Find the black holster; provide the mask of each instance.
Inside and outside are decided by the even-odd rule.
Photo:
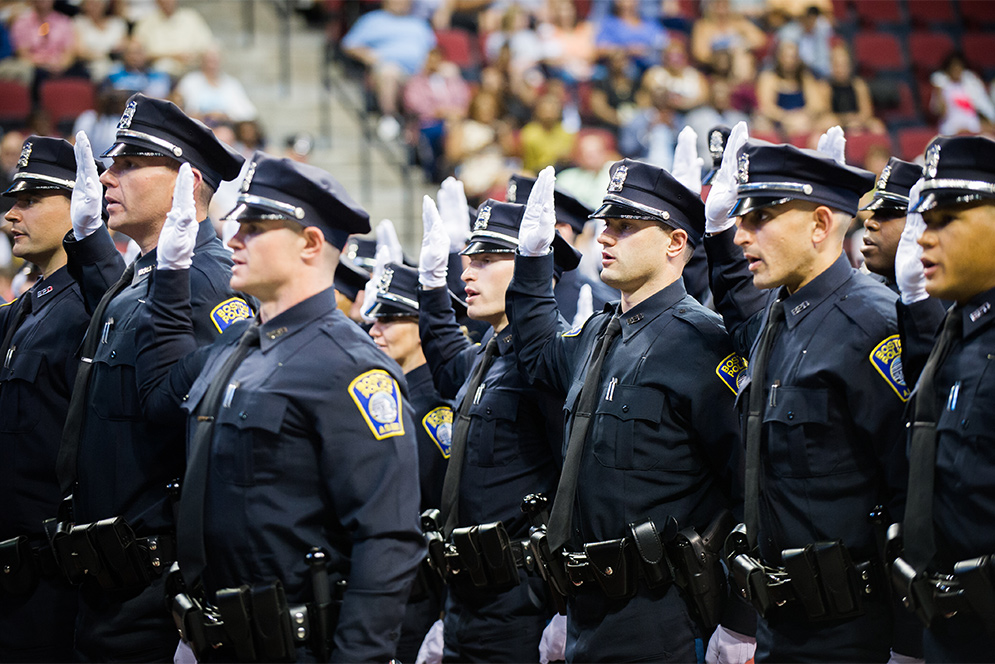
[[[667,551],[674,570],[674,580],[695,616],[703,626],[705,633],[710,633],[719,622],[724,611],[726,598],[726,576],[722,566],[722,545],[735,524],[731,512],[723,510],[700,535],[692,528],[684,528],[667,541]]]
[[[39,578],[39,563],[36,558],[36,553],[31,546],[27,537],[21,536],[0,542],[0,593],[8,595],[26,595],[32,592],[36,586]]]
[[[511,542],[501,521],[485,524],[455,529],[452,534],[452,542],[458,557],[458,570],[452,578],[457,579],[462,574],[467,575],[475,587],[486,588],[495,592],[504,592],[519,585],[521,580],[519,575]],[[450,564],[450,570],[455,572],[454,566]]]
[[[535,565],[550,591],[550,597],[556,611],[562,615],[566,614],[566,598],[570,587],[563,565],[562,558],[551,551],[548,540],[547,532],[549,500],[543,493],[528,494],[523,500],[521,508],[528,518],[531,525],[527,546],[532,555]]]

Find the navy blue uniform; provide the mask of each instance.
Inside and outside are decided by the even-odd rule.
[[[461,473],[457,527],[502,521],[511,539],[527,539],[529,524],[520,507],[522,499],[530,493],[543,492],[552,497],[555,490],[560,459],[557,443],[562,437],[562,399],[530,384],[517,365],[510,328],[498,331],[498,354],[485,376],[480,400],[471,407],[465,462]],[[445,619],[446,661],[534,661],[538,655],[538,643],[550,613],[543,582],[523,576],[523,583],[510,591],[499,593],[450,587]],[[485,347],[472,345],[461,333],[446,288],[420,291],[419,327],[423,347],[439,394],[460,404],[469,378]]]
[[[106,308],[101,341],[94,356],[77,459],[77,483],[73,490],[75,522],[86,523],[123,515],[139,537],[174,531],[173,508],[165,490],[166,483],[183,476],[185,462],[181,430],[151,425],[142,411],[136,379],[136,330],[148,314],[147,298],[155,278],[156,252],[151,251],[137,259],[132,284],[119,293]],[[83,657],[169,659],[176,647],[176,630],[162,603],[162,577],[140,594],[106,593],[83,584],[76,647]],[[231,258],[207,220],[199,228],[191,272],[194,302],[193,327],[199,344],[206,344],[217,337],[232,321],[249,313],[247,304],[229,290]],[[64,242],[69,258],[69,270],[78,280],[89,309],[93,310],[108,286],[117,280],[125,267],[120,257],[110,265],[108,257],[115,248],[107,230],[103,227],[79,242],[70,234]]]
[[[218,411],[211,444],[204,524],[207,565],[202,579],[210,601],[218,589],[281,580],[289,604],[314,601],[305,554],[314,546],[328,552],[330,576],[348,581],[334,640],[333,661],[387,661],[393,656],[404,606],[416,566],[425,555],[418,521],[416,455],[412,421],[399,366],[380,352],[362,330],[336,309],[333,289],[326,289],[283,312],[261,326],[261,346],[248,354],[230,379],[238,386]],[[247,323],[240,323],[214,344],[199,350],[189,325],[188,270],[159,272],[149,317],[138,326],[139,372],[146,411],[164,426],[186,421],[191,441],[198,408],[214,374],[232,351]],[[298,659],[314,657],[300,648]]]
[[[938,369],[935,378],[935,391],[938,401],[936,460],[933,495],[933,522],[935,527],[937,551],[931,570],[950,572],[955,562],[995,553],[995,484],[992,479],[995,462],[995,290],[989,290],[973,298],[962,306],[954,306],[948,315],[963,317],[963,333]],[[974,616],[958,615],[948,619],[940,618],[923,634],[926,661],[991,661],[995,640]],[[941,318],[936,315],[935,299],[930,298],[910,305],[899,305],[899,315],[907,335],[914,329],[917,333],[903,350],[903,356],[921,368],[929,354],[934,332]],[[913,411],[908,419],[916,419]]]
[[[585,284],[591,286],[593,312],[601,311],[606,303],[612,299],[618,297],[618,293],[599,280],[596,282],[577,270],[564,271],[556,281],[554,288],[554,295],[560,315],[570,324],[573,320],[577,311],[578,299],[581,287]]]
[[[55,514],[62,499],[55,473],[55,463],[78,362],[75,354],[89,321],[79,289],[64,267],[38,282],[23,297],[32,299],[32,309],[12,337],[9,356],[0,368],[0,503],[6,507],[0,512],[0,540],[26,535],[35,547],[47,545],[41,522]],[[78,603],[76,590],[58,578],[42,578],[31,594],[17,597],[0,592],[0,661],[66,661],[72,656],[74,626]],[[22,303],[21,298],[0,307],[0,338],[5,337]]]
[[[909,391],[902,378],[894,293],[878,281],[853,269],[843,254],[821,274],[790,296],[778,288],[765,295],[755,289],[741,250],[732,244],[735,228],[706,239],[714,298],[740,353],[749,355],[765,322],[767,308],[776,296],[783,298],[786,321],[771,349],[766,377],[751,377],[752,389],[763,389],[766,403],[760,452],[762,483],[757,540],[763,560],[779,566],[783,549],[802,547],[818,541],[841,539],[855,562],[879,559],[875,528],[867,517],[876,505],[885,505],[892,520],[902,518],[907,467],[902,441],[904,432],[902,413]],[[800,610],[758,622],[756,661],[887,661],[891,645],[903,653],[914,652],[893,629],[892,607],[884,600],[864,602],[865,616],[845,621],[808,623]],[[745,380],[738,401],[744,412],[748,402]]]
[[[623,332],[605,357],[599,394],[581,461],[569,548],[577,552],[584,544],[627,536],[627,524],[651,518],[661,527],[671,515],[682,527],[704,528],[718,512],[739,501],[734,485],[740,473],[740,427],[733,407],[735,375],[726,364],[736,356],[719,319],[687,294],[680,279],[619,316]],[[675,586],[661,592],[641,585],[632,600],[608,600],[599,589],[582,587],[568,601],[567,661],[694,661],[703,658],[704,638]],[[552,265],[550,256],[531,258],[519,255],[508,294],[508,307],[521,364],[530,378],[548,385],[556,395],[565,395],[564,420],[570,426],[597,338],[618,306],[617,302],[591,318],[582,329],[560,334],[550,280]]]

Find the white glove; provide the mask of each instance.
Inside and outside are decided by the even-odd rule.
[[[103,194],[103,188],[99,181],[99,176],[89,140],[85,132],[81,130],[77,133],[74,150],[77,167],[75,184],[71,197],[70,215],[76,240],[82,240],[97,230],[103,223],[101,218]]]
[[[583,284],[579,291],[576,313],[573,319],[571,329],[579,329],[593,313],[593,296],[590,284]]]
[[[388,260],[383,263],[392,262],[398,264],[403,264],[403,250],[392,221],[388,219],[382,219],[376,228],[377,261],[379,258],[379,253],[380,247],[384,246],[389,249],[389,255]]]
[[[172,207],[160,232],[157,248],[157,268],[161,270],[177,270],[188,269],[191,265],[199,227],[193,193],[194,178],[190,165],[186,162],[180,166],[174,187]]]
[[[711,183],[711,188],[705,203],[705,213],[706,221],[705,230],[707,234],[719,233],[732,227],[735,223],[735,218],[728,217],[736,201],[737,187],[738,158],[737,153],[748,138],[748,130],[745,122],[739,122],[733,128],[727,141],[720,167]]]
[[[519,253],[525,256],[541,256],[549,253],[551,245],[555,235],[555,216],[554,197],[555,175],[553,167],[548,166],[541,170],[530,193],[519,232]]]
[[[173,664],[197,664],[197,660],[190,646],[184,641],[180,640],[179,642],[173,658]]]
[[[928,298],[924,268],[921,261],[923,250],[918,241],[924,231],[926,226],[921,214],[909,212],[907,216],[905,225],[898,244],[895,260],[895,275],[903,303],[910,304]],[[920,179],[910,190],[909,205],[910,210],[918,201],[924,180]]]
[[[718,625],[710,638],[707,649],[705,659],[706,664],[744,664],[753,659],[756,647],[756,642],[754,637],[747,636],[728,629],[721,625]]]
[[[225,247],[232,251],[232,248],[228,244],[231,240],[238,232],[240,228],[240,223],[236,220],[230,219],[222,222],[222,229],[221,238]]]
[[[425,195],[423,199],[423,235],[419,265],[419,283],[425,289],[439,288],[446,285],[450,244],[434,201],[430,196]]]
[[[390,247],[385,244],[380,246],[379,243],[375,255],[375,264],[370,278],[367,282],[364,288],[365,295],[361,312],[361,316],[366,323],[374,323],[376,320],[368,316],[368,312],[376,305],[377,295],[379,284],[385,268],[388,263],[395,262],[392,256],[392,251]]]
[[[846,141],[843,130],[839,125],[832,127],[819,138],[817,150],[831,157],[841,165],[845,165],[845,147]]]
[[[539,660],[540,664],[565,660],[566,622],[566,616],[556,613],[543,631],[539,646]]]
[[[450,241],[450,251],[457,252],[463,249],[471,233],[469,222],[467,201],[463,183],[454,177],[447,177],[441,184],[437,197],[439,211],[443,224],[443,228]]]
[[[887,664],[924,664],[925,660],[922,658],[918,658],[911,656],[900,654],[891,649],[889,659]]]
[[[700,196],[702,186],[701,179],[701,173],[704,162],[698,155],[697,146],[698,137],[694,129],[686,125],[679,134],[674,155],[672,173],[673,177],[695,194]]]
[[[416,658],[416,664],[441,664],[443,655],[444,645],[444,627],[443,622],[441,619],[432,624],[421,645]]]

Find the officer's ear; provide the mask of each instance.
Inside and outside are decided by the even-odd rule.
[[[325,239],[323,232],[317,226],[304,226],[300,234],[304,241],[301,251],[301,257],[306,262],[314,262],[319,260],[323,255],[327,246],[330,246]]]
[[[812,211],[813,221],[812,238],[813,244],[817,245],[821,244],[827,240],[838,235],[839,225],[833,210],[825,205],[819,205]]]
[[[670,241],[666,251],[667,258],[674,259],[683,256],[688,245],[688,234],[685,230],[675,228],[670,231],[669,236]]]

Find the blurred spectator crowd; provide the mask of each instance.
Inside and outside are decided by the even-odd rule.
[[[979,0],[397,0],[376,2],[325,0],[320,4],[332,52],[367,89],[368,111],[378,114],[376,129],[381,141],[402,141],[428,178],[436,182],[453,173],[462,179],[470,199],[500,198],[511,172],[535,173],[548,164],[556,166],[563,186],[596,202],[608,182],[607,166],[621,155],[670,168],[678,132],[687,124],[699,133],[699,154],[707,155],[706,133],[711,127],[747,121],[752,137],[809,147],[832,124],[845,127],[849,161],[878,173],[891,155],[915,161],[935,134],[991,132],[995,126],[995,3]]]

